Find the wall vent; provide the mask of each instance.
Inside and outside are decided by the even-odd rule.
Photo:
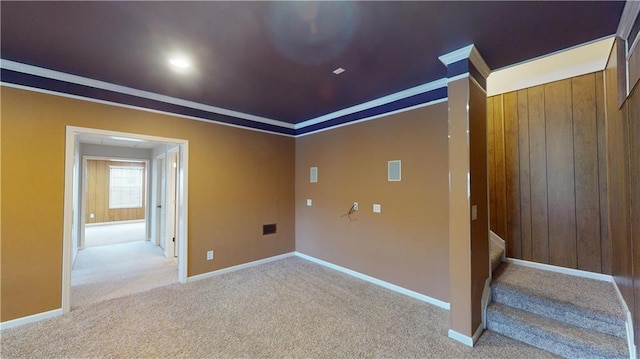
[[[264,225],[263,226],[263,235],[275,234],[277,229],[277,225],[275,224],[266,224]]]

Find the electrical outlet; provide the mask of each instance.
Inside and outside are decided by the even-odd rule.
[[[307,206],[312,206],[312,199],[307,199],[306,202]]]
[[[95,218],[95,213],[90,213],[90,217],[91,219]]]
[[[354,202],[353,204],[353,208],[356,212],[358,209],[358,202]]]
[[[209,250],[208,252],[207,250],[207,260],[213,260],[214,258],[214,252],[213,250]]]
[[[381,213],[381,205],[379,204],[373,204],[373,212],[376,213]]]

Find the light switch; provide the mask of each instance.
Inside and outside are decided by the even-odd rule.
[[[477,218],[477,205],[473,205],[472,208],[472,220],[476,220]]]
[[[306,201],[306,205],[308,206],[312,206],[312,199],[307,199]]]
[[[373,212],[376,213],[381,213],[381,205],[379,204],[373,204]]]

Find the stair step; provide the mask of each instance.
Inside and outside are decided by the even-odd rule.
[[[502,304],[493,302],[487,307],[487,328],[501,334],[547,351],[569,358],[628,358],[628,351],[625,339],[593,330],[574,327],[551,319]]]
[[[620,338],[626,338],[625,315],[616,295],[612,283],[526,267],[505,262],[494,274],[492,288],[492,298],[494,302],[520,309],[561,322],[583,328],[589,329],[616,336]]]

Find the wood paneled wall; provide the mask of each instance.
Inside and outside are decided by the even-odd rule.
[[[109,166],[121,166],[142,167],[146,169],[146,164],[143,162],[130,162],[99,160],[87,160],[86,173],[86,179],[87,183],[86,190],[86,204],[85,215],[86,223],[96,223],[145,219],[145,199],[146,184],[143,180],[143,196],[141,208],[131,208],[109,209],[109,181],[110,175],[109,170]],[[89,215],[94,212],[94,219]]]
[[[633,319],[636,348],[640,351],[640,207],[640,90],[638,83],[628,97],[622,93],[622,99],[617,98],[621,71],[624,66],[624,59],[617,50],[626,46],[622,40],[617,39],[605,72],[605,78],[607,98],[606,118],[607,134],[607,153],[609,196],[609,219],[612,248],[612,274],[621,293],[632,315]]]
[[[598,72],[491,97],[488,100],[488,139],[490,206],[490,229],[506,241],[508,257],[602,273],[610,273],[610,249],[606,211],[607,195],[603,72]]]

